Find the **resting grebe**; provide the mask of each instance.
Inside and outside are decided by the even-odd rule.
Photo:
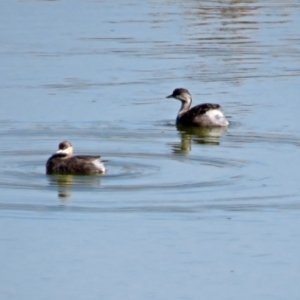
[[[71,143],[67,141],[62,141],[59,145],[59,150],[53,155],[49,158],[46,164],[46,174],[77,174],[81,175],[90,174],[100,174],[105,173],[106,169],[103,163],[100,159],[100,156],[96,156],[82,155],[73,156],[73,147]]]

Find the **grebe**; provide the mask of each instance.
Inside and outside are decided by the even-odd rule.
[[[106,169],[104,165],[103,161],[100,160],[100,156],[81,155],[73,156],[73,147],[71,143],[67,141],[63,141],[58,145],[59,150],[49,158],[46,164],[46,174],[77,174],[81,175],[92,174],[100,174],[105,173]]]
[[[190,108],[192,101],[192,97],[188,90],[184,88],[176,88],[171,95],[170,95],[165,98],[174,98],[181,101],[182,103],[176,119],[176,125],[192,126],[211,127],[224,127],[229,125],[229,122],[224,115],[220,109],[220,105],[207,103],[201,104]]]

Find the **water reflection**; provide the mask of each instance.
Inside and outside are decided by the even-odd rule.
[[[190,152],[192,148],[192,142],[199,144],[220,145],[220,137],[227,131],[226,127],[203,128],[197,127],[193,127],[177,126],[177,129],[180,136],[180,143],[172,143],[173,153],[178,154],[186,154]]]
[[[70,198],[72,194],[72,189],[75,187],[86,188],[95,187],[99,187],[100,185],[100,176],[94,175],[96,176],[90,176],[86,175],[86,176],[64,175],[47,175],[49,182],[49,184],[53,186],[57,186],[58,196],[60,198]]]
[[[247,16],[253,16],[256,10],[258,10],[261,6],[257,4],[257,0],[220,0],[212,5],[211,1],[204,1],[198,2],[199,6],[196,11],[199,16],[203,19],[217,18],[228,19],[236,19],[241,18]]]

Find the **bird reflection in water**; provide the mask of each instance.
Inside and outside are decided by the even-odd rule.
[[[178,131],[181,139],[180,143],[173,143],[172,146],[174,154],[186,154],[190,152],[192,148],[192,143],[199,144],[220,145],[220,138],[226,131],[228,127],[195,127],[177,126]]]
[[[53,186],[57,186],[58,196],[60,198],[70,198],[72,194],[72,190],[80,190],[100,186],[100,176],[98,175],[92,176],[84,175],[80,176],[76,175],[76,176],[70,174],[66,175],[56,174],[58,175],[48,175],[49,183]]]

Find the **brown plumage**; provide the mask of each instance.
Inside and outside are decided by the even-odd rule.
[[[99,156],[82,155],[72,156],[73,152],[73,147],[71,143],[67,141],[64,141],[59,144],[59,150],[49,158],[46,164],[46,174],[79,174],[83,175],[88,174],[101,174],[106,171],[105,167]]]

